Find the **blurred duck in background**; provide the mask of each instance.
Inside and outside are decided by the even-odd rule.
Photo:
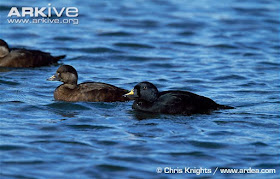
[[[66,56],[65,55],[57,56],[53,56],[49,53],[44,52],[37,50],[30,50],[22,48],[12,48],[10,49],[8,45],[4,40],[0,39],[0,67],[9,67],[22,68],[33,67],[48,66],[52,64],[56,63],[61,59],[65,58]]]

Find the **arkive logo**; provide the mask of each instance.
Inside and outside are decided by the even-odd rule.
[[[52,7],[51,4],[48,4],[48,7],[21,7],[21,9],[20,11],[17,7],[13,7],[11,8],[7,17],[61,17],[65,12],[66,17],[78,17],[79,14],[78,9],[77,7],[64,7],[60,8]]]

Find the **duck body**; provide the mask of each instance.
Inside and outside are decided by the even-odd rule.
[[[131,95],[135,100],[132,106],[133,109],[141,111],[153,113],[172,114],[181,114],[185,115],[198,114],[209,114],[211,111],[221,109],[232,109],[232,107],[218,104],[216,102],[209,98],[185,91],[169,91],[159,92],[154,85],[148,82],[142,82],[134,87],[134,92],[131,92]]]
[[[224,107],[215,102],[209,98],[201,96],[195,94],[190,92],[178,91],[167,91],[159,93],[158,99],[156,101],[152,102],[147,101],[140,99],[135,100],[132,107],[134,109],[149,112],[155,113],[172,114],[181,114],[188,115],[200,113],[201,114],[209,114],[211,111],[219,109]]]
[[[58,69],[55,75],[54,75],[47,80],[54,81],[60,81],[64,83],[57,87],[54,92],[54,96],[55,100],[73,102],[81,101],[94,102],[114,102],[118,101],[122,102],[130,100],[123,95],[130,91],[109,84],[98,82],[88,82],[77,84],[78,78],[78,74],[76,70],[72,66],[68,65],[61,65]]]
[[[124,97],[123,95],[130,91],[123,89],[122,89],[115,86],[104,83],[96,82],[86,82],[75,86],[64,84],[63,84],[56,88],[54,95],[55,100],[65,101],[72,102],[78,101],[97,102],[109,102],[122,101],[120,102],[128,101],[128,98]]]
[[[48,66],[52,64],[57,63],[60,59],[65,58],[65,55],[59,56],[53,56],[49,53],[43,52],[39,50],[30,50],[22,48],[9,48],[8,44],[4,41],[0,39],[0,67],[9,67],[22,68],[33,67]]]
[[[33,67],[48,66],[52,64],[57,63],[60,59],[65,58],[65,55],[61,56],[57,56],[55,57],[48,53],[37,50],[16,49],[15,49],[12,49],[10,53],[6,56],[2,58],[0,58],[0,66],[3,67],[11,67],[20,68],[24,67],[28,68],[29,67]]]

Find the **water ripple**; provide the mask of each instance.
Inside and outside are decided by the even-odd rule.
[[[66,125],[69,127],[74,129],[83,130],[99,130],[114,129],[111,127],[107,126],[93,125]]]
[[[93,48],[86,48],[76,49],[79,51],[89,53],[119,53],[122,51],[115,50],[110,48],[102,47],[97,47]]]
[[[12,86],[16,85],[20,85],[20,83],[11,81],[4,80],[0,80],[0,84],[12,85]]]
[[[213,80],[246,80],[247,78],[241,75],[228,75],[222,76],[221,74],[221,76],[213,78]]]
[[[111,36],[115,37],[113,36],[120,37],[128,36],[132,36],[135,34],[127,32],[120,31],[118,32],[105,32],[97,34],[100,36],[104,36],[113,37]]]
[[[153,46],[145,44],[135,43],[125,43],[121,42],[123,43],[115,43],[114,45],[116,46],[123,47],[138,48],[155,48]]]
[[[28,147],[25,146],[19,145],[0,145],[0,150],[3,151],[18,150],[24,150]]]
[[[213,142],[197,141],[189,141],[190,144],[197,147],[203,148],[216,149],[220,149],[225,148],[228,146],[225,144]]]
[[[89,110],[91,109],[81,104],[74,103],[58,102],[54,102],[56,103],[52,103],[47,105],[46,106],[53,109],[68,110]]]

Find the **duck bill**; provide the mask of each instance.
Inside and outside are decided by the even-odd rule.
[[[122,96],[127,97],[131,99],[134,99],[138,97],[134,92],[134,90],[133,88],[130,92]]]
[[[52,76],[46,80],[50,81],[59,81],[59,79],[57,75],[54,75]]]

